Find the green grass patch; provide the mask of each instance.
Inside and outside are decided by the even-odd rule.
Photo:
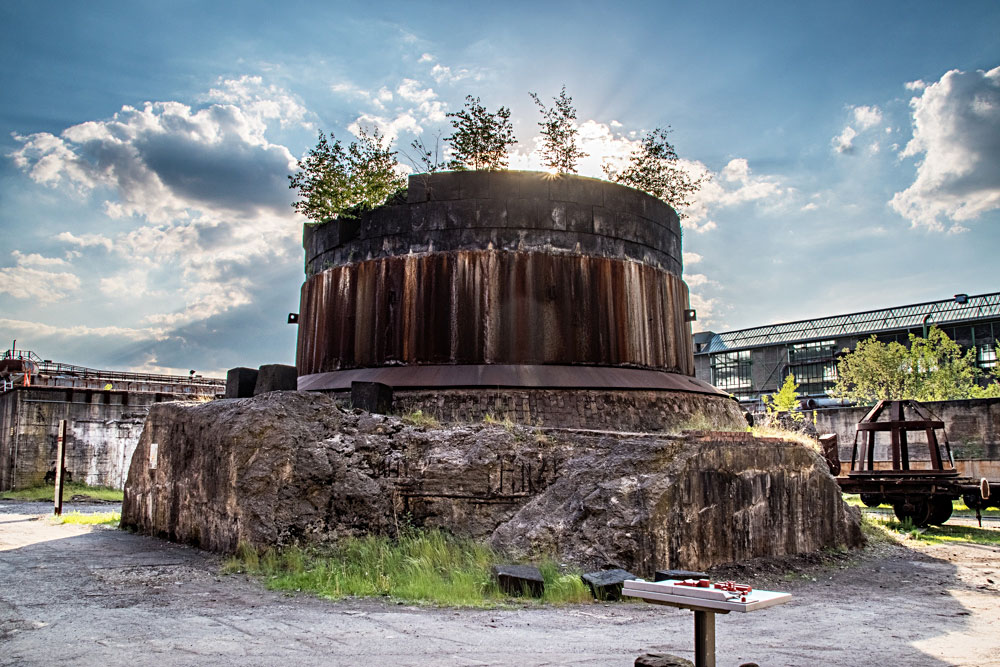
[[[878,541],[906,539],[932,544],[970,543],[983,545],[1000,546],[1000,530],[996,529],[953,525],[929,526],[922,528],[914,526],[911,519],[900,521],[895,518],[883,518],[869,514],[862,516],[862,529],[868,539]]]
[[[329,547],[292,547],[260,551],[242,544],[236,555],[225,562],[222,570],[227,573],[244,572],[262,578],[267,587],[274,590],[310,593],[330,599],[349,597],[386,597],[402,601],[457,607],[491,607],[506,604],[511,601],[501,593],[491,575],[490,566],[505,560],[489,547],[472,540],[457,538],[438,530],[406,530],[398,537],[369,536],[345,539]],[[544,562],[539,567],[545,581],[545,594],[541,601],[555,604],[588,601],[592,598],[578,572],[566,571],[554,562]]]
[[[953,501],[953,516],[975,516],[975,511],[967,507],[961,499]],[[858,494],[845,494],[842,495],[844,502],[849,505],[858,507],[863,510],[868,509],[872,509],[863,504]],[[1000,516],[1000,508],[992,507],[981,510],[981,516]],[[877,509],[892,510],[892,505],[886,504],[880,504]]]
[[[86,496],[94,500],[122,502],[123,498],[123,490],[108,487],[92,486],[81,483],[71,482],[64,485],[63,495],[64,503],[74,496]],[[0,493],[0,499],[35,501],[54,501],[54,485],[44,485]]]
[[[85,514],[75,511],[56,516],[51,517],[52,523],[57,524],[86,525],[113,525],[117,526],[120,522],[121,516],[119,512],[109,512]]]

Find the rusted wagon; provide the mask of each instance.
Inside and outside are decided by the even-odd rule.
[[[951,517],[953,502],[961,498],[971,509],[981,510],[991,505],[1000,506],[1000,483],[960,476],[955,466],[943,421],[934,418],[925,407],[915,401],[883,401],[876,405],[858,422],[852,453],[851,468],[847,476],[838,477],[838,483],[845,492],[859,494],[863,503],[870,507],[891,503],[899,520],[910,519],[914,525],[943,524]],[[876,448],[888,445],[891,467],[879,466],[876,460]],[[910,433],[923,433],[923,442],[913,442]],[[928,456],[917,461],[916,455],[921,448],[926,448]],[[889,443],[879,442],[878,434],[887,434]]]

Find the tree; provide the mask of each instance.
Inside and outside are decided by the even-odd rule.
[[[931,327],[926,339],[910,334],[910,349],[896,342],[881,343],[874,336],[859,343],[855,350],[845,355],[838,364],[838,382],[831,393],[835,396],[870,404],[880,400],[904,400],[933,401],[1000,396],[1000,381],[983,388],[977,382],[982,372],[976,365],[975,350],[964,351],[938,327]]]
[[[422,167],[415,162],[407,155],[415,169],[422,170],[423,173],[433,173],[447,168],[448,163],[441,158],[440,151],[440,132],[435,138],[435,143],[433,151],[425,145],[422,139],[418,138],[411,142],[411,148],[416,151]]]
[[[670,131],[669,126],[667,129],[657,128],[650,132],[643,138],[639,147],[630,155],[628,168],[620,172],[607,163],[602,168],[609,180],[638,189],[662,200],[674,208],[689,206],[692,202],[691,198],[701,187],[708,177],[694,178],[678,166],[679,158],[674,147],[666,139]]]
[[[293,208],[314,222],[320,222],[339,217],[354,217],[362,210],[377,207],[405,187],[405,181],[397,172],[396,151],[390,151],[388,141],[383,145],[383,138],[376,129],[370,135],[361,129],[358,142],[352,142],[346,149],[331,133],[330,140],[320,130],[317,146],[309,150],[306,157],[298,161],[298,172],[289,176],[291,189],[297,189],[300,199],[292,204]]]
[[[482,106],[478,97],[474,98],[468,95],[463,110],[446,114],[454,129],[454,133],[445,139],[451,144],[454,156],[448,167],[457,170],[498,170],[506,168],[508,163],[507,148],[515,143],[509,109],[501,106],[497,112],[490,113]]]
[[[544,141],[542,154],[544,165],[560,173],[576,173],[576,161],[587,156],[576,144],[578,131],[574,123],[577,117],[575,109],[572,104],[572,98],[566,95],[566,89],[564,85],[558,98],[553,98],[554,106],[547,108],[535,93],[528,93],[539,107],[543,118],[538,124],[542,129],[541,133]]]
[[[773,394],[763,397],[764,403],[769,414],[788,413],[794,421],[802,421],[804,417],[801,411],[798,411],[799,403],[797,390],[799,386],[796,382],[793,374],[787,375],[783,384],[779,391]]]

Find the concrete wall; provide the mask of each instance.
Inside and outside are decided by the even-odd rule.
[[[679,431],[685,429],[743,429],[746,424],[737,403],[728,397],[676,391],[628,391],[572,389],[508,389],[453,389],[394,391],[393,413],[404,414],[419,410],[444,422],[461,422],[482,423],[488,414],[500,420],[507,419],[521,425],[633,432]],[[350,401],[349,393],[334,395],[341,400]]]
[[[954,401],[930,402],[923,404],[932,414],[945,423],[947,437],[959,472],[971,476],[1000,480],[1000,399],[973,399]],[[851,407],[822,409],[815,410],[817,430],[821,433],[837,433],[840,444],[840,456],[845,471],[849,469],[857,423],[871,407]],[[929,460],[924,434],[912,431],[909,435],[911,460],[918,464]],[[888,450],[888,435],[884,434],[877,443],[876,461],[892,461]]]
[[[73,480],[89,484],[123,488],[130,461],[150,407],[155,403],[186,398],[172,394],[47,387],[19,387],[0,395],[0,491],[30,487],[43,483],[46,473],[55,470],[56,442],[60,420],[67,419],[66,468],[72,475]]]

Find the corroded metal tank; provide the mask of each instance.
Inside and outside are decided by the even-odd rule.
[[[390,203],[355,219],[305,226],[306,278],[301,295],[297,364],[300,390],[344,391],[353,380],[380,381],[399,389],[489,388],[629,390],[667,390],[719,395],[718,390],[694,378],[687,288],[682,278],[680,225],[676,213],[662,201],[630,188],[591,178],[530,172],[449,172],[411,176],[405,202]]]

